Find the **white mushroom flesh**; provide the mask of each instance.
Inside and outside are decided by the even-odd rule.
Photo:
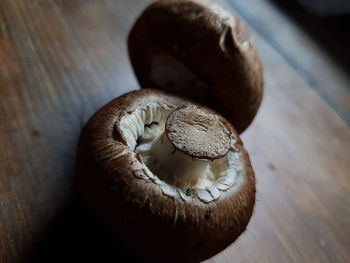
[[[120,128],[126,140],[130,151],[141,153],[142,160],[149,177],[158,180],[151,180],[160,185],[164,194],[169,195],[178,193],[181,199],[185,200],[186,193],[190,188],[202,202],[210,202],[219,198],[221,193],[233,187],[238,182],[243,180],[239,176],[242,171],[241,158],[240,153],[230,150],[227,155],[219,159],[213,161],[199,160],[195,160],[179,151],[175,151],[174,147],[167,139],[165,135],[165,125],[168,115],[177,107],[174,105],[162,105],[155,103],[147,105],[145,108],[139,108],[130,113],[124,115],[120,122]]]

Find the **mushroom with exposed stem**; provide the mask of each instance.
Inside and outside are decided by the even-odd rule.
[[[233,242],[245,229],[252,214],[255,200],[255,181],[249,158],[235,130],[223,117],[207,108],[178,97],[154,90],[144,89],[126,94],[114,100],[102,108],[88,121],[81,134],[77,153],[76,168],[77,181],[82,198],[91,211],[98,217],[141,257],[156,261],[179,262],[197,262],[213,256]]]

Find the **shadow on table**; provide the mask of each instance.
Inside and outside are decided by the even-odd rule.
[[[108,231],[94,218],[82,206],[75,196],[73,199],[61,213],[57,215],[53,222],[46,230],[37,244],[33,257],[29,259],[29,262],[107,262],[141,262],[136,257],[132,255],[132,251],[126,248],[113,234]]]

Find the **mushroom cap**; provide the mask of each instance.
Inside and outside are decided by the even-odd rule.
[[[262,66],[257,51],[250,41],[246,28],[242,24],[239,19],[218,5],[210,1],[190,0],[159,0],[147,7],[137,20],[129,34],[128,43],[129,56],[134,70],[141,87],[162,89],[208,106],[221,114],[232,123],[236,130],[240,133],[246,129],[255,117],[261,103],[263,91],[263,75]]]
[[[228,246],[244,231],[252,214],[255,200],[255,179],[248,155],[238,135],[231,125],[226,121],[226,126],[231,135],[231,151],[237,158],[236,169],[229,172],[227,176],[213,188],[181,190],[166,183],[148,172],[139,154],[130,149],[127,139],[121,127],[123,118],[154,103],[158,105],[169,105],[175,108],[190,102],[175,96],[166,94],[158,90],[143,89],[126,94],[113,100],[95,113],[89,120],[82,131],[78,146],[76,162],[76,173],[77,185],[86,206],[139,255],[144,259],[150,259],[154,262],[198,262],[214,255]]]

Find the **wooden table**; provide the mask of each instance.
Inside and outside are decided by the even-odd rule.
[[[130,256],[125,248],[121,249],[112,242],[109,233],[101,231],[98,224],[91,219],[75,200],[73,165],[77,140],[82,127],[90,115],[111,99],[130,90],[139,89],[127,56],[126,39],[127,33],[136,17],[150,1],[104,0],[1,0],[0,5],[0,262],[51,262],[68,260],[106,262],[113,255],[117,261]],[[242,137],[250,154],[257,178],[257,201],[253,217],[245,233],[231,246],[207,262],[350,262],[350,128],[265,41],[252,32],[253,37],[264,62],[266,81],[265,97],[260,111],[255,121]]]

